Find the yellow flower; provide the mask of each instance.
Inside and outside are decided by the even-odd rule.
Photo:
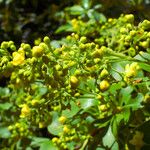
[[[46,126],[45,122],[39,122],[39,128],[44,128]]]
[[[74,29],[74,30],[78,30],[79,26],[79,24],[77,20],[76,19],[72,19],[74,20],[71,20],[72,25]]]
[[[59,119],[59,122],[63,124],[64,124],[67,118],[65,116],[61,116]]]
[[[30,109],[28,105],[27,104],[23,104],[21,111],[21,113],[20,117],[23,118],[24,118],[30,115]]]
[[[66,124],[63,129],[64,133],[69,133],[70,130]]]
[[[23,53],[15,52],[12,54],[13,58],[12,64],[15,66],[16,66],[20,65],[24,63],[25,57]]]
[[[141,146],[142,148],[144,144],[143,140],[144,134],[142,132],[136,131],[135,135],[133,136],[132,140],[131,140],[128,142],[135,146],[135,148],[136,150],[140,150],[141,148]]]
[[[108,89],[110,85],[108,81],[106,80],[104,80],[100,82],[100,86],[99,84],[101,90],[107,90]]]
[[[34,46],[32,49],[32,56],[35,57],[41,57],[43,55],[44,51],[43,47],[39,46]]]
[[[134,61],[131,65],[127,64],[125,67],[125,76],[128,78],[136,76],[137,72],[137,71],[139,68],[138,64],[135,62]]]

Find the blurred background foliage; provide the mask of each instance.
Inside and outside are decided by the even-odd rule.
[[[106,18],[111,17],[119,17],[123,13],[130,13],[134,14],[136,19],[137,23],[145,19],[150,19],[150,0],[123,0],[125,1],[119,0],[94,0],[96,1],[88,0],[67,0],[63,1],[59,0],[31,0],[33,1],[25,0],[0,0],[0,42],[7,40],[12,40],[17,43],[24,42],[33,43],[33,39],[37,39],[39,37],[44,37],[46,34],[54,39],[58,39],[66,34],[65,32],[55,32],[60,26],[65,25],[69,21],[74,18],[85,20],[91,20],[95,19],[95,21],[100,20],[105,21]],[[68,31],[73,31],[68,28]]]

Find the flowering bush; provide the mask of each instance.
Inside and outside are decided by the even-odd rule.
[[[30,150],[40,148],[40,150],[60,149],[77,150],[91,149],[102,150],[109,149],[113,150],[122,149],[149,149],[150,145],[149,141],[150,119],[150,49],[149,45],[150,39],[150,23],[147,19],[136,26],[134,24],[134,17],[131,13],[126,15],[122,15],[117,19],[110,18],[105,22],[98,22],[98,24],[93,24],[91,37],[89,33],[91,29],[88,23],[80,20],[75,20],[71,21],[71,29],[73,33],[64,38],[59,41],[53,41],[47,36],[40,42],[33,46],[23,43],[18,48],[13,41],[2,41],[0,51],[0,80],[6,80],[5,84],[0,87],[0,139],[1,143],[0,147],[2,150],[13,149],[22,149]],[[83,26],[77,25],[83,22]],[[85,28],[88,32],[83,32]]]

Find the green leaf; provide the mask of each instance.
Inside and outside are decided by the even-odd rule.
[[[54,145],[52,141],[48,140],[50,141],[45,141],[40,145],[40,149],[38,150],[58,150],[58,148]]]
[[[72,32],[73,30],[72,26],[69,22],[68,24],[63,25],[58,28],[55,32],[56,34],[64,32]]]
[[[7,102],[5,103],[0,103],[0,110],[6,110],[10,109],[11,106],[12,108],[12,104]]]
[[[145,63],[138,63],[140,67],[144,70],[148,72],[150,72],[150,65],[149,65]]]
[[[30,147],[28,147],[24,150],[34,150]]]
[[[80,109],[76,104],[76,103],[72,101],[70,102],[71,108],[72,109],[67,109],[62,111],[62,116],[64,116],[68,118],[70,118],[77,114]]]
[[[96,150],[106,150],[103,148],[96,148]]]
[[[146,61],[142,56],[138,54],[138,56],[137,54],[134,58],[140,61],[146,62]]]
[[[109,91],[113,94],[115,94],[118,89],[119,91],[122,87],[122,83],[120,82],[116,83],[114,83],[110,86]]]
[[[80,15],[84,14],[84,10],[85,12],[84,8],[83,8],[79,5],[74,5],[74,6],[66,8],[66,10],[70,12],[71,15]]]
[[[7,127],[0,127],[0,138],[9,138],[11,134],[8,129]]]
[[[41,144],[42,143],[46,141],[50,141],[49,140],[48,138],[38,137],[32,137],[32,139],[31,146],[36,147],[40,146]]]
[[[89,9],[91,5],[91,1],[87,0],[82,0],[81,3],[82,1],[82,5],[85,9]]]
[[[87,85],[91,90],[95,91],[96,87],[95,82],[96,82],[94,78],[89,79],[87,81]]]
[[[92,13],[94,18],[96,19],[94,20],[100,21],[102,23],[106,22],[107,19],[106,18],[103,14],[96,11],[92,11],[94,12]]]
[[[120,63],[116,62],[118,63],[114,62],[116,63],[112,63],[112,67],[111,68],[110,73],[113,77],[115,80],[119,81],[123,80],[122,79],[121,73],[124,73],[124,67],[126,63],[125,61],[123,62],[118,62]]]
[[[110,73],[115,80],[117,81],[121,81],[122,79],[121,75],[117,72],[112,70],[111,69]]]
[[[48,90],[47,87],[43,87],[45,86],[39,88],[39,93],[38,94],[42,96],[42,95],[46,94]]]
[[[125,124],[126,123],[129,121],[131,112],[130,113],[130,108],[126,108],[124,109],[123,109],[122,113]]]
[[[6,97],[8,96],[10,92],[9,88],[4,88],[0,87],[0,97],[3,97],[1,98]]]
[[[63,126],[59,121],[58,119],[59,117],[57,112],[52,112],[52,122],[48,127],[49,134],[50,133],[54,135],[58,136],[60,132],[61,133],[63,130]]]
[[[145,52],[140,53],[140,55],[145,59],[150,60],[150,54]]]
[[[81,98],[79,99],[81,106],[82,109],[86,109],[92,107],[93,106],[97,106],[99,103],[97,99],[92,98],[88,97],[90,98],[86,97],[88,98]]]
[[[128,104],[123,107],[130,107],[133,109],[131,110],[136,110],[142,107],[141,103],[144,99],[144,95],[142,93],[138,93],[137,97],[133,99],[130,99],[128,103],[126,103]]]
[[[30,145],[33,147],[40,147],[40,150],[50,150],[50,149],[54,150],[58,150],[50,139],[41,137],[32,137],[32,141]]]
[[[121,120],[125,119],[124,118],[123,114],[117,114],[112,118],[111,122],[112,132],[115,138],[116,137],[117,139],[118,135],[118,128],[121,121]]]
[[[107,147],[112,149],[110,150],[115,150],[119,149],[118,144],[115,139],[114,135],[112,134],[112,130],[110,125],[108,129],[108,130],[104,137],[103,136],[103,141],[102,139],[104,146],[108,146]]]
[[[120,100],[119,104],[120,102],[120,106],[122,106],[124,102],[126,105],[131,98],[131,94],[133,90],[133,87],[129,86],[125,88],[122,88],[120,92],[120,98],[121,96]]]

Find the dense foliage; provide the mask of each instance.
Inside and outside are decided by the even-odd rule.
[[[73,33],[59,40],[51,40],[47,36],[43,38],[43,41],[36,41],[34,46],[23,42],[18,48],[13,41],[2,41],[0,51],[0,80],[8,79],[0,88],[0,143],[1,141],[0,149],[4,150],[11,149],[24,150],[22,149],[30,150],[40,148],[40,150],[58,149],[62,150],[65,149],[72,150],[77,149],[82,150],[86,149],[89,150],[93,149],[100,150],[134,149],[136,150],[141,149],[148,150],[150,146],[149,140],[150,136],[150,69],[150,22],[146,20],[134,26],[134,17],[132,14],[122,15],[117,19],[109,18],[108,20],[100,13],[100,20],[90,18],[89,20],[80,19],[73,19],[69,21],[69,26],[61,27],[56,32],[69,31]]]
[[[149,10],[150,4],[149,0],[106,0],[97,0],[93,1],[87,0],[65,0],[63,3],[59,0],[34,0],[30,1],[24,0],[20,1],[14,0],[0,0],[0,27],[0,85],[0,150],[34,150],[38,149],[43,150],[98,150],[150,150],[150,53],[150,25]]]

